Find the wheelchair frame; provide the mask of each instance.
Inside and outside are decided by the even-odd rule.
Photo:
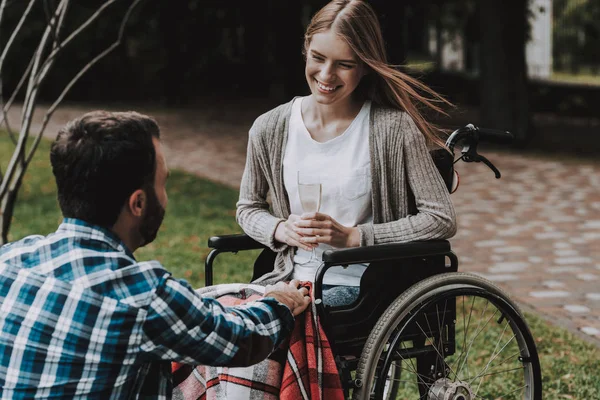
[[[352,371],[359,369],[359,361],[364,364],[363,350],[368,340],[373,348],[372,329],[382,324],[381,320],[409,289],[435,275],[458,272],[458,258],[452,251],[448,240],[431,240],[417,242],[377,245],[355,248],[328,250],[323,253],[322,264],[318,269],[313,287],[314,299],[319,317],[335,355],[346,396],[363,386],[360,378],[352,378]],[[423,309],[423,316],[434,315],[437,320],[443,321],[444,327],[423,330],[418,322],[394,339],[394,343],[405,341],[413,343],[412,348],[402,348],[402,358],[416,358],[418,367],[435,365],[445,369],[444,362],[439,362],[440,355],[435,345],[425,345],[427,338],[432,338],[444,348],[443,358],[454,354],[456,347],[455,336],[456,307],[454,303],[449,309],[445,308],[440,318],[439,310]],[[361,280],[359,298],[352,304],[340,307],[326,306],[323,302],[322,284],[326,271],[335,266],[346,266],[356,263],[370,263]],[[207,257],[205,265],[205,286],[213,285],[213,263],[218,254],[225,252],[235,253],[246,250],[264,249],[255,262],[253,280],[272,270],[276,253],[244,234],[211,237],[207,243],[212,250]],[[507,141],[505,132],[486,130],[467,125],[450,136],[447,146],[452,152],[457,141],[464,141],[461,159],[467,162],[483,162],[492,169],[499,179],[500,173],[487,159],[477,153],[477,145],[480,139],[498,142]],[[541,399],[541,375],[535,345],[521,314],[502,291],[484,282],[483,295],[493,292],[508,304],[503,314],[510,314],[524,334],[522,340],[527,350],[523,361],[532,363],[531,376],[534,388],[529,392],[532,399]],[[444,151],[433,155],[435,163],[449,190],[452,186],[454,156]],[[421,398],[440,399],[447,397],[435,397],[434,388],[441,393],[447,393],[451,385],[444,386],[442,381],[442,388],[431,386],[424,395],[420,386]],[[411,274],[401,274],[407,266],[411,268]],[[457,397],[451,399],[469,399],[468,395]],[[457,274],[465,277],[465,281],[471,279],[468,274]],[[358,398],[367,398],[363,392]],[[413,327],[419,325],[420,332]],[[385,362],[389,365],[389,354]],[[383,393],[380,386],[377,393]]]

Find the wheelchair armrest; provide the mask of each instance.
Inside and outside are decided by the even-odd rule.
[[[385,244],[353,248],[329,250],[324,251],[322,259],[326,264],[341,265],[381,261],[405,258],[418,257],[423,257],[435,255],[445,254],[451,251],[451,247],[449,241],[445,240],[429,240],[427,241],[417,241],[405,243],[399,243]]]
[[[446,240],[429,240],[427,241],[417,241],[405,243],[397,243],[377,245],[353,248],[329,250],[324,251],[322,258],[323,262],[316,272],[314,288],[314,294],[315,302],[319,315],[324,319],[324,306],[322,300],[322,289],[323,279],[327,270],[333,266],[354,264],[359,263],[366,263],[416,257],[425,257],[437,255],[444,255],[451,254],[451,249],[450,242]]]
[[[266,246],[258,242],[246,234],[235,234],[233,235],[211,236],[208,241],[208,247],[219,250],[222,252],[235,252],[239,251],[266,248]]]

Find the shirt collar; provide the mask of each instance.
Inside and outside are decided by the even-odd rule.
[[[122,240],[113,232],[107,228],[92,224],[80,219],[72,218],[64,218],[57,231],[57,233],[71,233],[75,234],[79,237],[94,240],[101,241],[108,244],[111,247],[118,251],[124,252],[129,256],[135,259],[133,255]]]

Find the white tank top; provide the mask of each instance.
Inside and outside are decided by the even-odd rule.
[[[302,119],[301,106],[303,98],[298,98],[293,102],[288,137],[283,163],[284,184],[288,195],[292,214],[302,215],[303,211],[298,194],[297,175],[299,171],[311,175],[317,175],[322,185],[322,191],[320,212],[328,214],[344,226],[352,226],[372,222],[372,208],[369,143],[369,118],[371,103],[366,100],[357,116],[343,133],[335,138],[323,143],[313,140]],[[316,270],[320,265],[322,252],[333,247],[321,243],[316,250],[317,260],[310,261],[311,253],[298,248],[294,258],[294,279],[314,281]],[[335,285],[359,286],[360,278],[367,264],[354,264],[346,268],[334,267],[328,270],[324,279],[324,284]]]

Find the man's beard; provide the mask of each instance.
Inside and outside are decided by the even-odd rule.
[[[154,186],[145,189],[147,196],[147,208],[140,226],[139,231],[143,241],[141,246],[144,246],[154,241],[161,225],[165,214],[165,210],[161,205],[155,192]]]

